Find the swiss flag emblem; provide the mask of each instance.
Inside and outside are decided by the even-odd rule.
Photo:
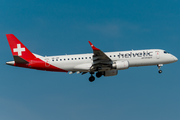
[[[18,56],[22,56],[22,52],[26,51],[25,50],[25,48],[23,48],[22,49],[21,44],[17,44],[17,48],[15,48],[14,47],[13,52],[17,52],[18,54]]]

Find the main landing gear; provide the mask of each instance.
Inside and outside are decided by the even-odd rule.
[[[163,64],[159,64],[157,65],[158,69],[158,73],[160,73],[161,75],[162,72],[163,71],[159,69],[163,66]]]
[[[89,81],[92,82],[95,80],[95,77],[93,76],[94,72],[90,72],[91,76],[89,77]],[[104,74],[101,72],[97,72],[96,75],[97,78],[99,78]]]
[[[97,72],[96,75],[97,78],[100,78],[102,76],[102,72]]]
[[[89,81],[92,82],[96,79],[95,78],[92,74],[89,78]]]

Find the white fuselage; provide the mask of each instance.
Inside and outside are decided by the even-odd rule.
[[[159,49],[149,49],[145,50],[139,50],[125,51],[109,52],[105,52],[105,53],[111,60],[115,62],[118,61],[128,61],[129,63],[129,67],[147,66],[152,65],[165,64],[172,63],[177,61],[177,58],[171,54],[167,53],[163,50]],[[51,64],[52,65],[65,70],[70,71],[76,71],[85,72],[89,72],[89,69],[93,63],[93,54],[78,54],[74,55],[66,55],[56,56],[42,57],[38,57],[42,60]]]

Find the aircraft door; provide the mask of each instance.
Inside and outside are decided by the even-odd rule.
[[[156,58],[159,59],[160,57],[159,51],[156,51]]]
[[[50,66],[49,62],[49,58],[46,58],[45,61],[45,66],[48,67]]]

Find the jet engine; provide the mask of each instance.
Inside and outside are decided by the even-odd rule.
[[[129,62],[127,61],[117,61],[112,64],[112,69],[121,70],[128,69],[129,67]]]

